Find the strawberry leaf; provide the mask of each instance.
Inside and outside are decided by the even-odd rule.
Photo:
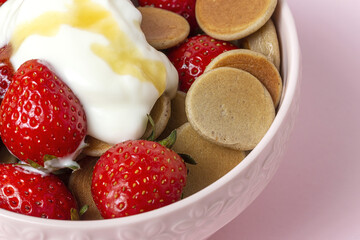
[[[73,171],[79,170],[80,168],[80,166],[77,162],[73,161],[71,165],[70,163],[68,166],[65,166]]]
[[[168,137],[158,142],[160,144],[168,148],[172,148],[172,147],[175,143],[176,142],[177,134],[176,130],[173,130]]]
[[[83,208],[82,206],[79,212],[79,215],[82,216],[83,215],[88,211],[89,207],[88,205],[84,205]]]
[[[58,158],[56,156],[52,155],[45,154],[43,158],[43,160],[44,162],[52,160]]]
[[[80,220],[79,214],[77,210],[78,209],[73,208],[72,207],[70,211],[71,215],[71,220]]]
[[[186,154],[178,153],[178,154],[184,161],[186,163],[193,165],[197,165],[197,163],[191,156]]]
[[[152,128],[151,134],[150,135],[146,140],[150,141],[154,141],[155,139],[155,128],[156,130],[155,124],[152,118],[148,113],[147,115],[148,121],[150,124]]]
[[[29,159],[27,161],[31,167],[38,169],[42,169],[43,167],[37,163]]]

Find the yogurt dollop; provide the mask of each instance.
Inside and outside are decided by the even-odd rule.
[[[164,54],[151,47],[147,42],[143,33],[140,28],[141,14],[129,0],[8,0],[0,9],[0,47],[11,43],[13,51],[10,61],[16,70],[23,62],[32,59],[40,59],[49,63],[55,71],[79,98],[86,112],[88,125],[88,135],[92,136],[105,142],[114,144],[126,140],[140,138],[146,129],[147,116],[160,95],[165,94],[171,97],[175,96],[178,80],[178,76],[176,70]]]

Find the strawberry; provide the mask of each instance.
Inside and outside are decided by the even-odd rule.
[[[11,153],[21,160],[28,163],[33,163],[36,165],[45,166],[43,161],[55,158],[65,158],[76,152],[85,137],[87,127],[85,113],[78,99],[65,83],[63,83],[45,63],[38,60],[29,60],[20,66],[14,75],[12,81],[1,105],[0,114],[0,132],[2,140]]]
[[[122,217],[148,211],[159,208],[179,200],[181,198],[182,190],[186,183],[186,178],[187,172],[185,164],[181,157],[172,150],[156,142],[145,140],[130,140],[118,144],[114,146],[101,156],[94,168],[92,182],[92,192],[93,198],[101,214],[105,218],[109,218]]]
[[[0,48],[0,104],[7,90],[9,85],[12,80],[12,77],[14,73],[14,70],[12,65],[10,62],[10,55],[11,49],[9,45],[3,46],[5,47]]]
[[[0,6],[7,1],[8,0],[0,0]]]
[[[195,15],[195,8],[196,0],[140,0],[138,1],[140,6],[151,6],[168,10],[176,13],[183,16],[189,23],[190,24],[191,32],[194,33],[198,28],[198,26]]]
[[[206,67],[211,61],[215,57],[224,52],[230,50],[238,48],[230,43],[225,41],[217,40],[207,35],[198,35],[192,37],[188,39],[182,44],[169,50],[167,54],[168,57],[173,64],[177,70],[179,75],[179,90],[180,90],[186,93],[196,78],[200,76],[204,71]]]
[[[56,176],[51,174],[47,175],[41,173],[30,171],[22,166],[11,164],[0,164],[0,208],[27,215],[52,219],[57,219],[70,220],[74,214],[73,218],[77,219],[77,204],[74,198],[63,182],[59,180]]]

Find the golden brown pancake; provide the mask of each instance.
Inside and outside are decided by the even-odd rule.
[[[90,136],[86,136],[86,140],[85,141],[88,145],[83,151],[82,153],[88,156],[97,157],[99,157],[104,153],[110,148],[114,145],[112,145],[102,141]]]
[[[163,139],[167,137],[173,130],[179,127],[188,121],[186,116],[185,109],[185,103],[186,93],[182,92],[183,91],[178,91],[176,94],[175,98],[171,100],[171,113],[170,118],[166,127],[162,134],[160,135],[159,139]]]
[[[80,209],[82,207],[85,205],[89,206],[88,210],[79,218],[82,220],[91,220],[102,219],[102,218],[93,200],[91,192],[92,175],[93,169],[98,159],[99,158],[95,158],[87,157],[78,162],[81,167],[79,170],[73,172],[70,177],[68,186],[71,191],[76,199]]]
[[[183,191],[183,196],[187,197],[197,192],[211,184],[220,178],[233,168],[244,159],[245,155],[244,152],[230,149],[211,143],[203,138],[193,129],[189,123],[186,123],[177,130],[177,140],[173,148],[174,151],[190,155],[197,163],[196,165],[186,164],[189,172],[186,185]]]
[[[17,161],[18,161],[16,157],[9,152],[5,145],[3,145],[0,141],[0,164],[5,163],[17,163]]]
[[[243,151],[252,149],[258,144],[269,128],[272,123],[275,116],[275,109],[270,94],[259,80],[248,72],[239,69],[227,67],[221,67],[207,72],[200,76],[193,84],[188,91],[185,103],[187,118],[192,126],[201,136],[215,144]]]
[[[236,40],[247,36],[253,33],[262,27],[270,18],[274,11],[277,4],[277,0],[201,0],[197,0],[196,5],[196,18],[202,30],[209,35],[215,38],[223,40]]]
[[[154,122],[155,126],[154,137],[155,139],[159,137],[166,127],[170,117],[171,113],[171,102],[170,98],[166,95],[163,94],[155,103],[150,113],[150,115]],[[153,129],[150,123],[148,122],[146,131],[145,132],[142,138],[143,139],[145,139],[149,137],[153,130]]]
[[[170,48],[175,46],[183,42],[187,37],[189,33],[190,29],[189,24],[185,18],[177,14],[167,10],[153,7],[137,7],[142,14],[143,18],[142,17],[141,28],[144,33],[146,38],[150,45],[159,50]]]
[[[219,67],[224,67],[224,66],[236,68],[247,71],[260,80],[269,92],[272,97],[275,108],[278,105],[281,97],[282,87],[282,80],[280,75],[277,69],[274,64],[269,61],[263,54],[255,52],[250,50],[244,49],[237,49],[222,53],[212,60],[208,66],[206,67],[205,72]]]
[[[247,49],[264,54],[268,59],[270,61],[275,65],[278,70],[280,69],[280,52],[279,43],[275,26],[271,18],[264,26],[254,33],[249,36],[245,38],[241,41],[242,46]]]

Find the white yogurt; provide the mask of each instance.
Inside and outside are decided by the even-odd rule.
[[[141,137],[145,131],[147,120],[146,116],[150,111],[158,98],[164,92],[171,97],[175,96],[178,80],[178,76],[175,69],[164,54],[151,47],[146,41],[145,37],[140,28],[141,14],[129,0],[8,0],[0,9],[0,47],[12,43],[14,51],[10,60],[16,69],[28,59],[39,59],[47,61],[64,82],[70,87],[80,100],[84,107],[87,116],[88,134],[100,140],[113,144],[130,139],[136,139]]]

